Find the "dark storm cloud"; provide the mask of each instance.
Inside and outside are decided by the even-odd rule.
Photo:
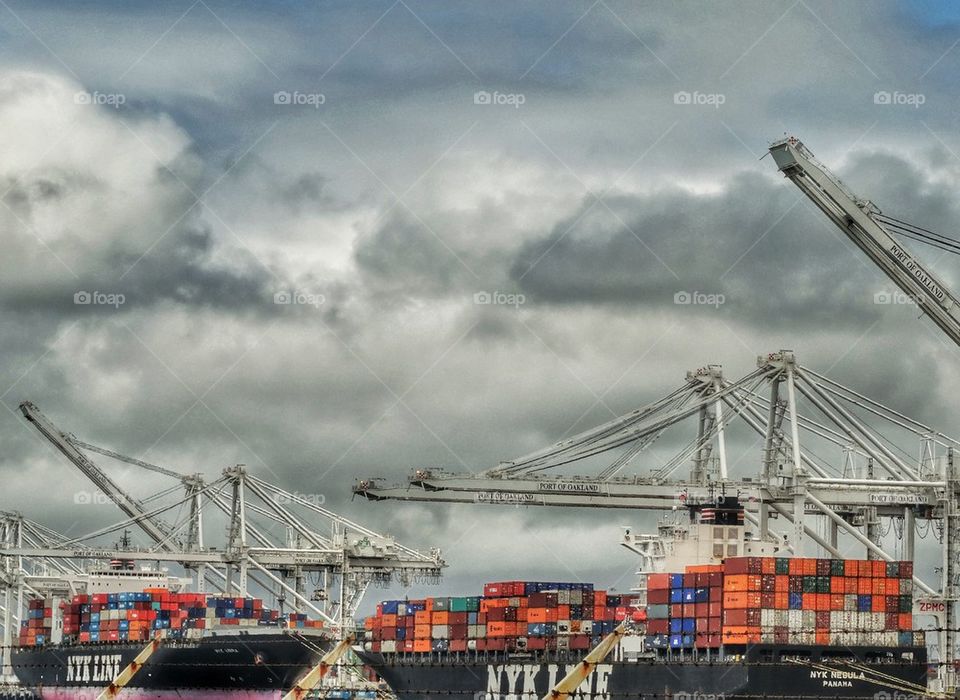
[[[675,293],[685,291],[724,294],[723,310],[741,323],[778,327],[875,320],[884,309],[873,302],[875,292],[891,285],[793,186],[778,178],[745,172],[732,178],[719,194],[699,194],[674,188],[638,196],[623,195],[607,198],[607,207],[588,197],[569,219],[557,223],[546,236],[524,244],[510,270],[514,283],[535,301],[566,304],[628,304],[634,307],[668,309]],[[926,173],[896,155],[858,155],[843,177],[901,207],[920,214],[932,225],[947,225],[960,219],[948,186],[928,162]],[[705,303],[702,307],[680,308],[676,312],[714,313],[718,310]]]

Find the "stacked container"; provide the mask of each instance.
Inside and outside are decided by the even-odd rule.
[[[722,565],[688,566],[683,573],[659,573],[646,575],[646,609],[637,608],[640,595],[621,596],[594,590],[591,584],[510,581],[485,584],[482,597],[446,598],[383,602],[365,624],[368,651],[425,653],[432,652],[549,650],[588,650],[629,616],[638,623],[648,649],[685,651],[717,649],[758,643],[879,647],[924,646],[924,632],[912,630],[912,562],[759,557],[728,558]]]
[[[912,612],[912,562],[798,558],[743,557],[725,560],[723,567],[723,644],[769,643],[788,644],[893,646],[914,644]]]
[[[53,611],[55,603],[54,599],[31,599],[28,603],[28,607],[26,619],[22,620],[19,636],[19,645],[24,646],[42,645],[49,640],[53,624]]]
[[[721,627],[722,567],[718,565],[689,566],[685,573],[648,574],[647,579],[647,646],[651,648],[715,648],[721,645]]]
[[[308,620],[304,614],[292,614],[284,620],[277,610],[265,608],[261,599],[249,597],[209,597],[204,594],[170,592],[164,588],[151,588],[141,592],[103,593],[74,596],[71,601],[58,605],[62,615],[64,639],[83,643],[135,641],[144,642],[156,636],[164,638],[199,638],[208,630],[269,626],[297,628],[322,627],[322,621]],[[42,644],[49,640],[55,606],[53,601],[37,599],[29,601],[28,616],[21,628],[20,645],[27,646]]]
[[[438,597],[419,600],[387,601],[380,604],[375,615],[364,621],[367,650],[386,653],[401,652],[443,652],[569,649],[585,650],[611,632],[628,614],[642,622],[646,613],[631,606],[635,597],[614,595],[594,590],[592,584],[543,582],[508,581],[485,584],[484,595],[475,597]]]

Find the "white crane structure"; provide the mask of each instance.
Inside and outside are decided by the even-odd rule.
[[[208,482],[199,474],[185,475],[82,442],[71,434],[61,431],[29,401],[20,405],[24,416],[101,491],[96,497],[114,502],[127,518],[78,537],[68,537],[26,519],[17,513],[0,513],[0,586],[2,590],[4,650],[8,654],[25,595],[56,593],[66,595],[84,591],[88,566],[119,559],[138,565],[179,567],[198,590],[239,596],[258,595],[325,621],[333,637],[344,638],[353,631],[354,615],[369,585],[386,586],[396,579],[407,586],[414,581],[436,583],[445,564],[438,548],[423,554],[329,510],[317,497],[288,491],[250,473],[242,464],[222,470],[221,476]],[[143,499],[133,497],[91,460],[84,450],[96,452],[180,481],[175,486]],[[144,545],[103,546],[104,538],[138,528],[147,537]]]
[[[727,381],[718,365],[687,373],[685,384],[657,401],[545,449],[476,473],[455,473],[436,468],[417,468],[403,485],[387,484],[383,478],[361,479],[353,491],[366,499],[543,506],[623,508],[666,511],[681,506],[714,501],[718,494],[738,495],[761,541],[781,541],[798,556],[806,553],[812,541],[830,556],[841,557],[839,534],[871,558],[896,559],[884,542],[884,533],[896,533],[902,559],[914,559],[916,534],[936,534],[944,557],[939,582],[914,579],[926,602],[940,611],[940,681],[949,693],[956,688],[957,599],[960,592],[960,466],[954,460],[959,441],[800,364],[790,350],[758,357],[757,369],[736,381]],[[780,170],[826,213],[955,343],[960,344],[960,300],[895,237],[900,235],[960,254],[960,242],[883,214],[873,203],[857,198],[792,136],[769,147]],[[754,432],[759,453],[746,474],[732,475],[727,456],[728,437],[738,424]],[[622,543],[652,567],[667,554],[662,537],[627,533]],[[680,447],[664,459],[650,447],[657,441]],[[569,470],[601,463],[597,474],[573,476]],[[678,424],[694,424],[683,439],[668,439]],[[624,473],[635,463],[643,466],[643,473]],[[777,531],[771,520],[781,520]]]

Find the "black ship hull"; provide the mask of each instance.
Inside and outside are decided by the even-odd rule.
[[[618,700],[629,698],[704,700],[834,698],[879,700],[892,697],[920,700],[927,685],[926,648],[900,648],[887,651],[867,648],[756,646],[748,648],[743,655],[729,655],[721,659],[670,659],[663,657],[601,663],[578,691],[577,696],[594,700]],[[386,655],[364,652],[359,656],[381,676],[401,700],[435,700],[465,697],[474,700],[525,700],[541,698],[578,663],[582,656],[560,653],[556,656],[512,655]]]
[[[123,691],[123,697],[138,700],[155,700],[186,697],[210,700],[274,700],[291,687],[314,665],[329,647],[327,642],[290,633],[217,635],[191,641],[165,641]],[[103,643],[99,644],[64,645],[14,650],[12,656],[13,671],[22,685],[46,700],[93,700],[144,648],[139,643]]]

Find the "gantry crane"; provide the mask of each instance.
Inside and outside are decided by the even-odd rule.
[[[281,488],[250,473],[242,464],[224,469],[219,478],[207,480],[200,475],[185,475],[84,442],[59,428],[28,401],[20,406],[25,417],[126,515],[126,519],[79,537],[67,538],[35,526],[25,530],[21,515],[0,518],[0,590],[4,602],[23,599],[24,591],[57,590],[75,592],[89,563],[117,558],[131,562],[176,564],[197,575],[197,587],[203,592],[205,580],[229,595],[275,597],[280,605],[289,600],[294,611],[309,612],[328,623],[331,634],[343,638],[353,630],[353,617],[369,585],[388,585],[393,578],[408,586],[413,579],[428,583],[436,582],[446,565],[438,548],[423,554],[325,508],[318,499]],[[178,486],[142,499],[134,498],[84,453],[85,448],[179,480],[185,490],[170,503],[159,499],[176,491]],[[149,538],[148,546],[105,548],[96,541],[136,526]],[[211,512],[225,524],[222,546],[210,546],[204,531]],[[4,633],[8,638],[21,605],[7,603],[4,621]],[[50,562],[39,574],[31,562]]]
[[[897,218],[883,214],[880,208],[869,200],[857,197],[795,137],[791,136],[772,143],[769,149],[779,170],[825,213],[829,219],[875,263],[955,344],[960,345],[960,300],[947,285],[898,239],[898,235],[917,240],[954,253],[960,252],[960,242]],[[956,607],[960,592],[960,512],[957,491],[949,488],[944,498],[943,513],[945,528],[941,592],[945,606],[945,687],[952,693],[956,686],[955,663],[958,621]]]
[[[960,470],[954,462],[956,440],[799,364],[789,350],[758,357],[757,370],[731,383],[714,364],[687,374],[686,384],[658,401],[540,451],[477,473],[456,473],[437,468],[416,468],[405,485],[390,485],[377,478],[361,479],[353,493],[374,501],[389,499],[455,503],[629,508],[658,510],[710,501],[719,493],[736,493],[746,504],[746,517],[758,528],[761,539],[770,538],[769,519],[780,517],[788,522],[787,538],[794,554],[802,554],[805,540],[811,540],[833,556],[840,556],[836,536],[841,529],[866,549],[867,557],[891,559],[880,543],[881,519],[893,518],[902,523],[903,557],[913,559],[917,519],[941,523],[944,563],[939,589],[918,579],[918,589],[945,604],[942,676],[947,689],[953,690],[960,547]],[[787,138],[769,147],[779,168],[839,226],[955,343],[960,344],[960,301],[945,284],[897,239],[897,234],[960,253],[960,243],[883,213],[870,201],[857,198],[795,138]],[[727,471],[724,431],[733,421],[743,421],[762,438],[759,475],[734,479]],[[622,475],[634,461],[651,462],[644,450],[675,424],[696,417],[696,435],[676,456],[641,475]],[[556,471],[608,452],[617,455],[611,465],[596,476],[574,476]],[[644,536],[628,534],[621,543],[650,561],[663,553]],[[919,442],[916,459],[888,436],[902,430]],[[835,460],[816,458],[810,443],[830,444],[841,456]],[[823,516],[829,530],[826,538],[806,524],[811,515]],[[868,462],[862,473],[851,473],[858,458]],[[682,478],[672,476],[685,463],[690,470]]]

